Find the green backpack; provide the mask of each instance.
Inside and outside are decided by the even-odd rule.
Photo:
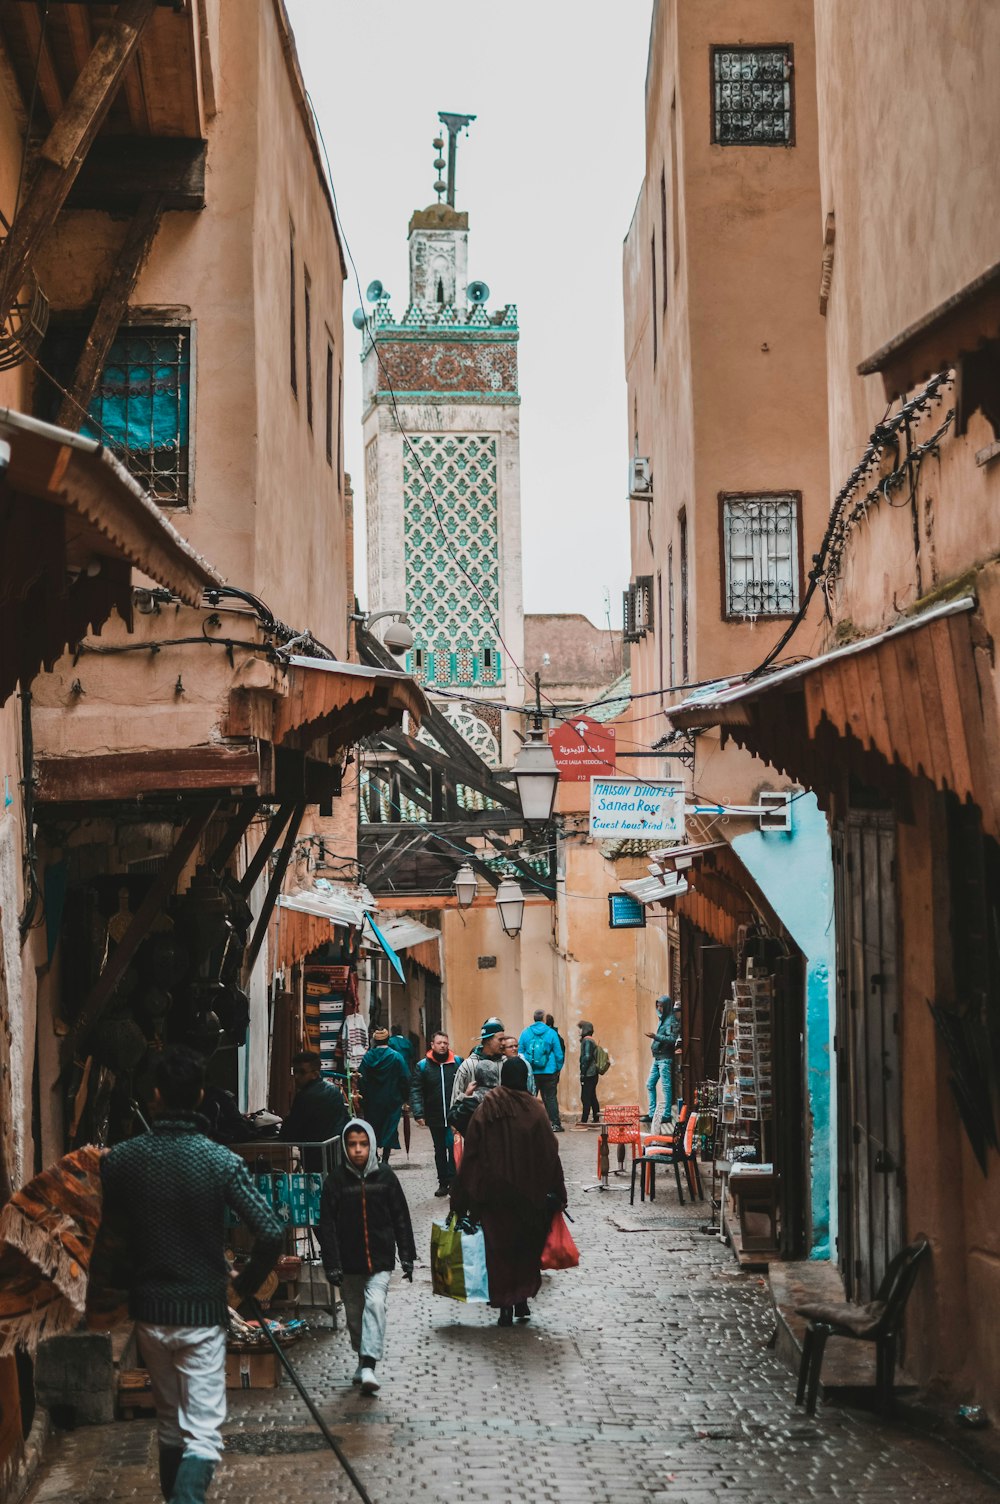
[[[595,1042],[595,1051],[594,1062],[598,1076],[603,1076],[609,1069],[611,1061],[610,1057],[606,1049],[601,1045]]]

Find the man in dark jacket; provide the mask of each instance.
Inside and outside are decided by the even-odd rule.
[[[279,1139],[300,1143],[316,1143],[339,1137],[350,1115],[341,1089],[336,1084],[324,1080],[321,1075],[321,1056],[313,1051],[301,1051],[292,1058],[292,1073],[297,1088],[292,1106],[279,1131]],[[325,1169],[322,1150],[308,1149],[303,1152],[303,1167],[306,1172],[319,1173]]]
[[[454,1135],[447,1121],[455,1078],[461,1059],[451,1052],[448,1036],[440,1031],[432,1036],[429,1049],[414,1071],[411,1083],[410,1098],[411,1110],[418,1125],[428,1127],[432,1136],[438,1180],[437,1197],[447,1196],[455,1171],[453,1148]]]
[[[366,1394],[375,1394],[380,1386],[375,1374],[375,1364],[383,1357],[389,1280],[398,1249],[404,1279],[412,1281],[415,1248],[410,1216],[405,1196],[396,1176],[387,1165],[377,1163],[374,1129],[362,1120],[352,1118],[343,1132],[344,1160],[327,1178],[322,1192],[319,1237],[324,1268],[331,1286],[340,1285],[352,1345],[360,1360],[352,1381]]]
[[[381,1162],[388,1165],[391,1149],[400,1147],[397,1132],[403,1104],[407,1100],[409,1089],[409,1073],[401,1055],[389,1047],[389,1031],[384,1027],[373,1030],[372,1046],[362,1058],[358,1071],[364,1110],[375,1131]]]
[[[225,1361],[228,1317],[227,1210],[231,1210],[255,1238],[251,1259],[233,1283],[239,1297],[256,1292],[272,1268],[282,1245],[281,1224],[253,1186],[243,1160],[206,1136],[207,1124],[196,1111],[203,1097],[204,1065],[199,1056],[181,1047],[164,1052],[156,1068],[153,1131],[115,1146],[102,1162],[103,1217],[127,1248],[130,1272],[129,1313],[135,1322],[139,1352],[150,1377],[157,1414],[161,1486],[164,1498],[179,1504],[202,1504],[223,1446],[221,1428],[226,1416]]]

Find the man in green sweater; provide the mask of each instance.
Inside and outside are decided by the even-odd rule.
[[[257,1290],[275,1263],[283,1240],[280,1223],[253,1186],[243,1160],[205,1135],[207,1125],[197,1112],[204,1092],[204,1063],[195,1053],[180,1047],[167,1050],[157,1064],[153,1131],[113,1147],[102,1163],[104,1213],[128,1248],[130,1273],[129,1312],[135,1323],[140,1354],[150,1376],[157,1414],[161,1487],[164,1498],[178,1504],[202,1504],[224,1446],[220,1431],[226,1415],[225,1367],[229,1272],[225,1256],[227,1208],[255,1236],[251,1259],[233,1284],[240,1298]]]

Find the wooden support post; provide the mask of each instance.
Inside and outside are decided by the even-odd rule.
[[[54,222],[120,86],[125,69],[131,64],[143,33],[156,8],[157,0],[123,0],[109,26],[97,40],[39,154],[35,174],[0,252],[0,320],[5,320],[23,282],[39,243]]]
[[[206,865],[216,873],[222,872],[250,825],[259,808],[260,801],[256,798],[250,798],[243,801],[232,818],[219,844],[207,859]]]
[[[293,813],[294,807],[290,802],[280,805],[277,814],[273,817],[261,842],[249,864],[239,886],[242,896],[248,898],[267,862],[283,830]]]
[[[25,5],[19,14],[32,57],[37,59],[38,91],[49,119],[53,123],[59,117],[64,105],[63,93],[53,61],[47,38],[43,33],[41,15],[34,5]]]
[[[56,420],[58,426],[77,431],[81,426],[131,297],[159,226],[162,215],[162,199],[157,192],[145,195],[127,230],[124,241],[109,280],[99,303],[75,370],[67,395],[63,397]]]
[[[303,802],[294,807],[283,842],[250,943],[244,956],[244,976],[249,978],[259,954],[292,853],[306,806]]]
[[[132,918],[126,930],[86,999],[74,1026],[73,1035],[74,1054],[80,1058],[80,1044],[99,1019],[129,964],[176,885],[185,866],[195,850],[217,807],[217,801],[205,806],[189,819],[173,849]]]

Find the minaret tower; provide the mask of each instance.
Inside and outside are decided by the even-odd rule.
[[[468,280],[468,215],[454,207],[458,133],[476,117],[440,113],[450,152],[445,162],[443,135],[434,140],[437,201],[412,215],[409,226],[409,303],[398,323],[384,290],[370,313],[363,344],[365,471],[369,603],[372,611],[406,607],[416,643],[404,666],[429,688],[468,693],[468,701],[448,713],[486,760],[499,764],[514,753],[504,734],[500,705],[522,702],[523,622],[519,464],[518,326],[514,304],[489,314],[485,283]]]

